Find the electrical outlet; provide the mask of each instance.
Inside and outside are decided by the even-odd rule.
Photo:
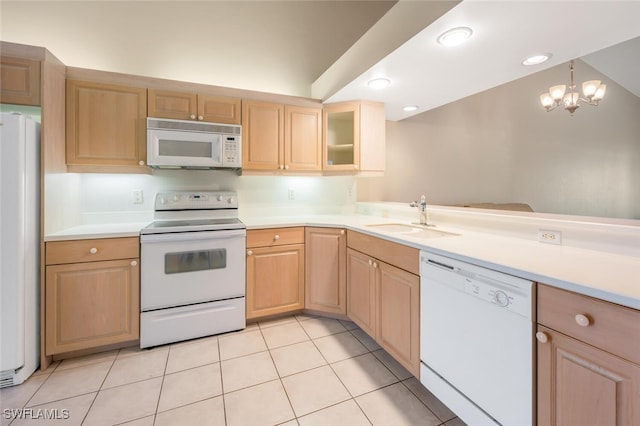
[[[288,200],[295,200],[295,193],[294,189],[288,189]]]
[[[561,245],[562,243],[562,236],[561,231],[551,230],[544,230],[540,229],[538,232],[538,241],[540,242],[552,244]]]
[[[143,191],[141,190],[132,190],[132,200],[133,204],[142,204],[143,202]]]

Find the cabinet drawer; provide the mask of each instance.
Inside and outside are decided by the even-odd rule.
[[[417,275],[419,275],[419,250],[417,249],[361,233],[352,231],[348,231],[347,236],[347,246],[373,257]]]
[[[619,356],[636,363],[640,364],[640,311],[545,285],[539,284],[537,296],[538,305],[537,309],[538,323]],[[577,315],[583,315],[589,323],[581,326],[576,318]]]
[[[275,246],[290,244],[300,244],[304,243],[304,227],[293,227],[291,228],[275,228],[256,230],[251,230],[247,231],[247,248]]]
[[[137,258],[139,257],[139,239],[136,237],[127,237],[125,238],[112,238],[85,240],[78,240],[47,242],[45,248],[45,262],[47,265],[71,263],[100,261],[107,260]]]

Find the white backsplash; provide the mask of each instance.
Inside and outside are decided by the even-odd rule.
[[[239,176],[229,171],[154,170],[152,175],[120,174],[78,174],[80,182],[78,195],[79,225],[110,223],[143,222],[152,220],[155,195],[158,191],[175,190],[231,190],[237,192],[241,214],[266,216],[281,215],[324,214],[350,213],[355,211],[356,189],[354,176]],[[143,204],[134,204],[132,190],[143,190]]]

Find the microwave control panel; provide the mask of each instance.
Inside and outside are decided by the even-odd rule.
[[[241,135],[223,135],[223,164],[226,166],[234,166],[241,167]]]

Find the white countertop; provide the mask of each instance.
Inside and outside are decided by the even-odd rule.
[[[414,238],[407,234],[392,233],[366,226],[371,224],[390,223],[409,223],[402,220],[366,215],[306,215],[302,216],[284,216],[240,217],[249,230],[274,227],[311,226],[343,227],[478,265],[513,275],[605,300],[640,310],[640,258],[632,256],[566,246],[557,246],[519,238],[500,236],[459,228],[437,226],[435,229],[460,235],[435,238]],[[45,241],[135,236],[149,223],[125,223],[102,225],[83,225],[45,236]]]

